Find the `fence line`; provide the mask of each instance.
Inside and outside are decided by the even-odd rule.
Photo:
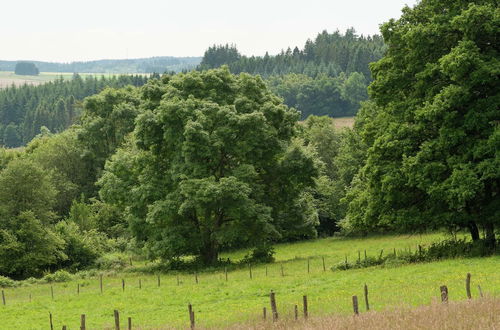
[[[272,314],[272,321],[274,322],[278,321],[278,311],[276,299],[276,293],[272,289],[269,295],[271,312]],[[195,329],[196,325],[195,318],[195,312],[191,303],[189,303],[188,308],[189,324],[191,329]],[[448,297],[449,293],[447,285],[443,285],[439,287],[440,291],[441,302],[445,304],[448,303]],[[358,296],[353,294],[352,299],[353,316],[360,315]],[[307,295],[303,295],[303,319],[307,320],[309,316],[309,309]],[[114,318],[115,330],[120,330],[120,316],[118,310],[114,310]],[[465,290],[469,300],[470,290],[471,275],[469,272],[466,277],[466,283]],[[363,288],[366,306],[366,311],[369,311],[368,294],[368,286],[365,284]],[[86,330],[86,315],[81,313],[80,320],[80,330]],[[293,316],[295,320],[299,320],[299,313],[298,304],[293,304]],[[49,313],[50,330],[54,330],[53,321],[53,317],[52,313]],[[127,321],[128,329],[132,330],[132,318],[128,316]],[[263,312],[262,317],[265,322],[267,319],[267,311],[266,307],[263,307]],[[66,329],[65,324],[62,329]],[[482,297],[482,291],[480,291]]]

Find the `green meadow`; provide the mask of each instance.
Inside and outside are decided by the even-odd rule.
[[[134,267],[143,267],[144,262],[134,261],[134,266],[121,273],[105,273],[103,280],[103,294],[100,293],[99,276],[69,282],[52,284],[54,295],[52,300],[50,284],[38,284],[5,290],[6,306],[0,306],[1,329],[47,329],[49,325],[49,312],[53,314],[54,329],[60,329],[64,324],[70,329],[78,329],[80,325],[80,314],[86,314],[88,329],[112,328],[114,324],[113,310],[119,310],[123,328],[130,316],[134,325],[142,329],[170,327],[183,328],[189,326],[188,303],[192,304],[195,312],[197,325],[204,327],[221,327],[242,322],[250,322],[261,318],[263,306],[269,308],[269,291],[275,290],[280,317],[292,317],[294,304],[301,305],[303,295],[308,295],[310,315],[344,314],[352,312],[351,300],[353,295],[359,295],[362,311],[365,307],[362,299],[364,283],[368,286],[371,309],[383,310],[406,305],[413,306],[429,304],[439,298],[439,286],[448,285],[451,300],[462,300],[466,298],[464,280],[469,271],[472,275],[473,296],[479,296],[477,285],[481,285],[484,294],[500,296],[500,256],[472,259],[454,259],[437,262],[406,265],[394,267],[376,267],[343,271],[331,271],[331,265],[358,258],[358,251],[363,256],[365,251],[370,256],[397,251],[417,248],[419,244],[424,246],[444,238],[444,234],[435,233],[415,236],[376,236],[362,239],[342,238],[329,238],[276,246],[276,262],[270,264],[254,265],[251,270],[246,266],[228,271],[227,282],[223,270],[201,272],[197,275],[198,283],[193,273],[177,273],[161,274],[159,288],[156,275],[133,272]],[[221,256],[235,261],[242,258],[247,251],[237,251]],[[125,282],[125,290],[122,289],[122,278]],[[325,261],[326,271],[323,270],[323,257]],[[79,283],[81,293],[76,292]]]

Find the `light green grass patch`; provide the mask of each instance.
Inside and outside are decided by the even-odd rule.
[[[345,253],[350,258],[357,258],[357,252],[367,250],[368,255],[380,253],[380,248],[385,250],[415,248],[419,244],[426,244],[444,238],[440,233],[420,236],[390,236],[353,239],[330,238],[292,244],[283,244],[276,247],[277,263],[253,266],[251,279],[247,268],[230,271],[227,283],[223,272],[200,273],[197,285],[193,274],[179,273],[180,285],[177,285],[177,274],[161,274],[161,287],[157,287],[157,277],[150,275],[128,274],[104,277],[104,294],[100,294],[98,278],[53,284],[55,298],[51,300],[50,285],[37,285],[5,290],[7,306],[0,306],[2,319],[0,329],[46,329],[48,325],[48,312],[53,312],[55,329],[59,329],[65,324],[71,329],[78,329],[80,314],[87,314],[87,327],[95,330],[113,326],[113,309],[119,309],[124,326],[127,317],[132,317],[134,325],[145,329],[163,326],[186,327],[189,323],[187,303],[193,303],[198,325],[217,327],[260,318],[264,306],[269,308],[269,291],[275,290],[280,316],[285,317],[291,315],[295,304],[300,305],[304,294],[308,295],[310,314],[315,315],[334,313],[350,313],[352,295],[359,295],[361,304],[361,310],[365,310],[362,297],[364,283],[368,284],[372,309],[379,310],[404,304],[413,305],[429,304],[432,300],[439,298],[439,286],[448,285],[451,300],[466,299],[464,281],[467,272],[472,273],[473,295],[477,297],[477,283],[487,294],[500,295],[499,257],[471,259],[459,259],[389,268],[379,267],[333,272],[327,268],[345,259]],[[242,258],[246,251],[239,251],[223,255],[234,259]],[[322,255],[326,259],[327,270],[323,272]],[[121,278],[126,280],[125,292],[121,287]],[[77,283],[81,284],[80,295],[76,294]],[[307,272],[307,260],[310,256],[310,273]],[[142,289],[138,288],[139,278],[142,282]],[[285,274],[281,277],[281,263]],[[31,293],[32,301],[28,301]]]

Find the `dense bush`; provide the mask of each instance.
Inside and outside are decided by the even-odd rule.
[[[398,251],[394,250],[391,254],[383,255],[383,249],[378,257],[365,256],[365,258],[360,257],[354,261],[350,261],[346,260],[335,265],[330,269],[335,270],[343,270],[363,268],[380,265],[384,267],[395,267],[410,263],[424,262],[428,262],[445,259],[464,257],[472,258],[473,257],[483,257],[493,254],[497,251],[490,246],[488,242],[484,240],[470,242],[464,239],[458,240],[451,239],[440,242],[433,243],[428,247],[420,247],[415,251],[406,250]]]
[[[46,274],[42,279],[43,282],[51,283],[56,282],[67,282],[72,280],[73,279],[73,275],[68,272],[64,270],[59,270],[54,273]]]
[[[119,270],[124,268],[129,265],[129,258],[126,254],[120,253],[108,253],[110,254],[105,254],[96,260],[95,264],[99,269],[104,270]]]
[[[19,283],[7,277],[1,276],[0,277],[0,287],[3,288],[9,288],[16,287],[20,284]]]

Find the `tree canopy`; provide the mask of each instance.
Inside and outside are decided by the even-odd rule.
[[[30,62],[18,62],[15,67],[14,71],[16,75],[37,75],[39,74],[39,70],[34,63]]]
[[[247,74],[232,76],[227,68],[202,72],[194,72],[157,82],[152,82],[144,87],[142,98],[146,100],[146,110],[138,116],[135,130],[126,147],[119,150],[106,165],[106,170],[100,181],[101,189],[100,194],[104,201],[123,206],[127,212],[136,236],[144,241],[149,252],[154,256],[169,259],[192,254],[199,256],[203,263],[212,264],[218,260],[218,252],[224,247],[248,245],[258,246],[277,238],[297,238],[314,236],[317,217],[309,197],[304,192],[305,188],[313,186],[317,170],[312,154],[293,141],[295,135],[298,113],[282,104],[279,98],[270,93],[261,79]]]
[[[400,20],[392,20],[382,26],[381,30],[388,49],[383,59],[372,65],[374,81],[370,87],[370,94],[375,103],[361,133],[368,148],[366,164],[359,173],[357,184],[350,193],[350,203],[346,226],[369,229],[375,227],[420,230],[445,226],[451,228],[469,227],[473,239],[479,239],[478,225],[483,227],[488,240],[494,242],[494,228],[499,226],[500,212],[500,114],[499,110],[500,97],[498,79],[500,69],[498,35],[500,23],[500,10],[495,0],[453,1],[423,0],[413,8],[405,8]]]

